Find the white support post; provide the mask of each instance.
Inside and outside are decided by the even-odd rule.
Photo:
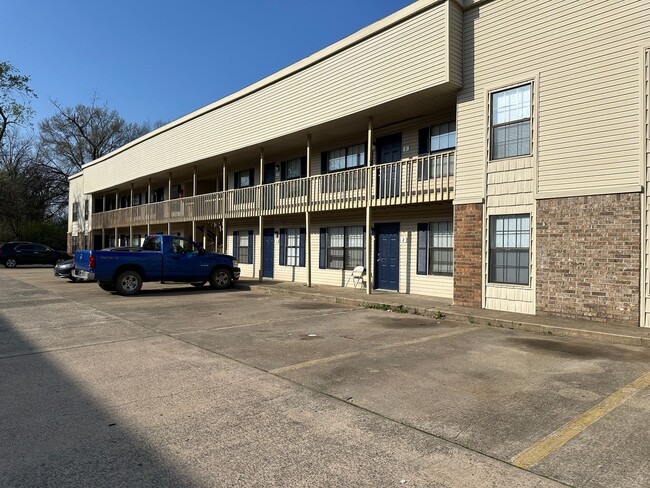
[[[366,240],[365,244],[366,280],[366,290],[367,294],[372,294],[372,283],[374,272],[374,261],[372,258],[371,248],[372,244],[372,234],[371,201],[370,194],[372,186],[371,185],[372,146],[373,140],[373,120],[371,116],[368,121],[368,141],[366,155],[367,159],[366,180]]]
[[[151,203],[151,177],[150,179],[149,177],[148,182],[146,201],[147,204]],[[150,235],[151,229],[149,213],[149,210],[147,210],[147,235]]]
[[[264,150],[262,146],[260,149],[260,163],[259,184],[257,190],[257,205],[259,216],[259,232],[258,237],[259,243],[257,259],[258,263],[258,280],[263,281],[262,271],[263,273],[263,217],[261,212],[262,206],[262,197],[263,191],[262,187],[264,167]]]
[[[310,179],[311,173],[311,136],[309,133],[307,137],[306,158],[307,162],[306,167],[307,189],[307,210],[305,214],[305,261],[307,280],[307,287],[312,287],[311,259],[311,217],[309,209],[309,206],[311,202],[311,183]]]
[[[223,160],[222,179],[222,189],[223,193],[222,212],[223,210],[222,219],[222,252],[225,253],[227,252],[227,241],[226,218],[226,207],[227,203],[226,192],[228,188],[227,160],[225,156]],[[219,243],[215,242],[215,251],[218,244]],[[218,191],[218,185],[217,188]]]

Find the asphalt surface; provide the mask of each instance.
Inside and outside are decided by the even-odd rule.
[[[650,412],[650,350],[611,345],[576,339],[539,336],[517,331],[346,306],[235,289],[219,292],[185,286],[145,285],[141,296],[126,298],[104,292],[94,283],[73,284],[53,277],[51,268],[0,268],[0,486],[403,486],[506,487],[517,486],[646,487],[650,485],[650,436],[646,425]]]

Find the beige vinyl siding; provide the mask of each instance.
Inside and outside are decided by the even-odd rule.
[[[487,134],[484,94],[487,86],[493,86],[501,81],[521,78],[522,74],[537,74],[539,79],[537,194],[542,197],[558,192],[581,194],[597,194],[603,190],[626,191],[641,185],[638,162],[640,153],[638,130],[641,122],[638,97],[640,64],[639,45],[650,37],[650,1],[606,0],[587,2],[567,2],[562,0],[528,3],[497,0],[466,12],[464,24],[464,86],[459,94],[457,203],[478,202],[483,196],[482,163],[486,157],[485,139]]]
[[[399,292],[404,293],[416,294],[453,300],[453,276],[435,275],[417,275],[417,224],[449,219],[453,220],[451,213],[433,211],[415,220],[404,221],[400,222],[400,273]]]
[[[486,215],[485,226],[486,230],[484,263],[485,289],[485,308],[490,309],[530,314],[535,314],[535,280],[534,251],[534,199],[533,195],[534,179],[534,158],[528,157],[491,160],[487,165],[487,182]],[[529,285],[489,284],[489,255],[490,215],[527,214],[531,216],[531,249],[530,256],[531,262],[529,267],[530,281]]]
[[[448,36],[449,40],[449,68],[450,72],[449,81],[456,84],[460,87],[462,84],[463,40],[462,36],[463,32],[463,12],[459,5],[452,1],[449,4],[449,32]]]
[[[320,247],[320,228],[344,226],[365,226],[365,211],[357,212],[347,212],[336,215],[323,214],[325,215],[312,216],[310,232],[311,246],[312,283],[317,284],[333,286],[344,286],[348,280],[351,270],[328,269],[319,269]],[[352,283],[350,283],[349,287],[353,287]],[[370,249],[374,252],[374,248]]]
[[[79,224],[72,221],[73,213],[73,203],[79,203],[79,218],[81,223],[84,215],[84,210],[85,200],[87,197],[84,193],[84,176],[81,172],[69,179],[69,190],[68,213],[68,233],[78,234],[79,228]],[[89,230],[91,223],[89,214],[89,221],[86,223]]]
[[[447,83],[447,5],[442,3],[427,10],[340,52],[259,90],[159,134],[100,162],[86,167],[86,191],[92,192],[120,183],[238,149],[251,146],[368,109],[403,96]]]
[[[645,188],[643,201],[645,204],[643,211],[644,222],[643,235],[643,247],[642,251],[643,264],[642,287],[643,293],[641,305],[642,311],[641,322],[641,326],[646,327],[650,327],[650,194],[648,191],[648,185],[650,185],[650,42],[648,48],[643,54],[643,87],[642,91],[643,99],[643,107],[644,127],[642,138],[645,154]]]

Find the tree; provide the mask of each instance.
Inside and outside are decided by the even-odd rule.
[[[0,223],[2,227],[2,238],[25,238],[24,233],[26,226],[36,223],[57,221],[63,212],[60,206],[62,189],[58,186],[59,182],[52,178],[50,173],[42,163],[42,154],[32,138],[21,136],[16,130],[10,130],[5,133],[5,142],[0,148],[0,210]]]
[[[50,165],[61,175],[67,177],[81,169],[82,165],[99,158],[113,151],[148,132],[151,128],[146,124],[128,123],[114,110],[110,110],[106,104],[98,105],[97,99],[93,98],[90,105],[80,104],[74,107],[64,107],[57,102],[53,103],[58,112],[40,122],[40,136],[43,144],[50,154]]]
[[[33,114],[33,110],[29,104],[30,100],[37,96],[29,86],[30,77],[26,75],[22,75],[14,66],[7,62],[0,62],[0,147],[8,129],[13,125],[22,125],[29,121]]]

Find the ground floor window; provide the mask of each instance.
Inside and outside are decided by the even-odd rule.
[[[524,285],[529,285],[530,251],[530,215],[502,215],[490,217],[489,279],[489,283],[500,283]]]
[[[233,254],[240,264],[253,264],[253,231],[235,231],[233,234]]]
[[[321,250],[320,267],[331,269],[346,269],[351,270],[358,266],[364,265],[364,230],[363,226],[350,226],[346,227],[330,227],[321,229]]]
[[[288,228],[286,229],[280,229],[280,265],[293,266],[305,266],[305,228]]]
[[[454,245],[453,220],[446,220],[427,223],[418,224],[417,247],[417,274],[428,275],[453,275],[453,251]]]
[[[77,250],[79,249],[78,238],[78,236],[72,236],[72,244],[71,242],[72,247],[72,251],[73,253]]]

